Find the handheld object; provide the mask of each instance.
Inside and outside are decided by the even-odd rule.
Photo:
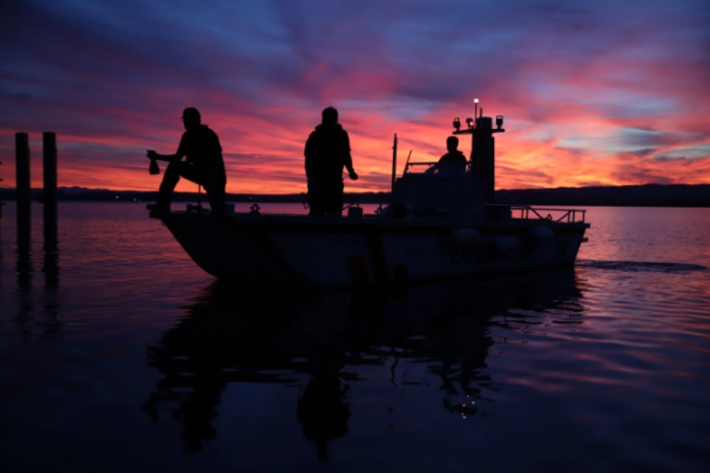
[[[152,159],[150,165],[149,169],[149,173],[152,175],[156,175],[160,173],[159,165],[155,159]]]
[[[150,175],[156,175],[160,173],[159,165],[158,164],[156,159],[150,156],[155,154],[156,153],[152,150],[148,150],[147,155],[148,153],[148,157],[151,157],[151,163],[150,161],[149,171]]]

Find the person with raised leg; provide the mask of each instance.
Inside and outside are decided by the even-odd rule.
[[[190,107],[183,110],[182,120],[186,131],[183,134],[176,153],[171,155],[159,154],[152,150],[147,151],[147,158],[151,159],[151,174],[155,168],[153,164],[157,160],[168,161],[168,165],[161,183],[157,202],[146,206],[148,210],[155,212],[169,212],[173,192],[181,177],[196,183],[204,187],[209,199],[212,214],[223,214],[225,201],[226,177],[221,145],[217,134],[206,125],[202,124],[200,112],[195,107]]]

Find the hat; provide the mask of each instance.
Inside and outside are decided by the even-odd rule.
[[[196,119],[199,121],[201,117],[199,112],[196,108],[192,107],[187,107],[189,108],[185,108],[182,114],[182,118],[185,119],[187,118]]]

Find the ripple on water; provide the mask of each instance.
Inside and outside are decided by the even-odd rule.
[[[580,268],[590,268],[633,272],[642,271],[668,273],[702,271],[706,271],[710,268],[702,265],[686,263],[658,262],[626,261],[615,261],[593,260],[579,259],[576,264]]]
[[[659,255],[647,253],[648,248],[661,248],[664,235],[632,232],[624,225],[607,225],[590,211],[591,243],[574,272],[412,286],[408,291],[333,293],[305,295],[272,291],[277,297],[256,297],[249,288],[218,284],[196,267],[162,226],[134,209],[115,206],[117,212],[93,212],[90,206],[62,223],[58,258],[59,282],[52,290],[44,285],[41,241],[32,241],[29,278],[18,278],[13,243],[6,232],[1,235],[4,258],[0,263],[0,345],[2,374],[12,381],[12,405],[3,411],[13,441],[32,453],[56,444],[58,431],[72,437],[72,443],[87,452],[103,444],[96,432],[108,432],[104,451],[114,451],[116,443],[135,444],[135,434],[142,431],[140,454],[178,471],[186,457],[180,448],[182,435],[195,428],[195,413],[205,412],[196,430],[210,432],[203,451],[192,456],[197,463],[218,464],[218,457],[266,457],[275,445],[305,457],[301,466],[315,461],[296,407],[306,391],[324,387],[323,407],[348,408],[345,433],[328,446],[335,470],[347,459],[367,458],[361,470],[389,455],[411,471],[435,470],[445,458],[455,471],[520,471],[520,462],[537,471],[701,471],[709,457],[710,392],[710,273],[706,250],[697,246],[697,235]],[[141,409],[155,397],[156,424]],[[90,405],[105,416],[85,415]],[[405,444],[409,455],[394,455]],[[625,212],[625,220],[642,211]],[[137,459],[126,450],[126,461]],[[208,390],[212,380],[220,389]]]

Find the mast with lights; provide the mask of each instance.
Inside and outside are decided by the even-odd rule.
[[[506,132],[502,129],[503,121],[503,115],[496,116],[496,129],[493,128],[493,118],[483,116],[483,108],[478,112],[479,99],[474,97],[474,118],[465,118],[466,128],[462,130],[459,117],[454,118],[453,125],[455,129],[453,135],[471,134],[470,172],[485,181],[485,203],[495,203],[495,141],[492,134]]]

